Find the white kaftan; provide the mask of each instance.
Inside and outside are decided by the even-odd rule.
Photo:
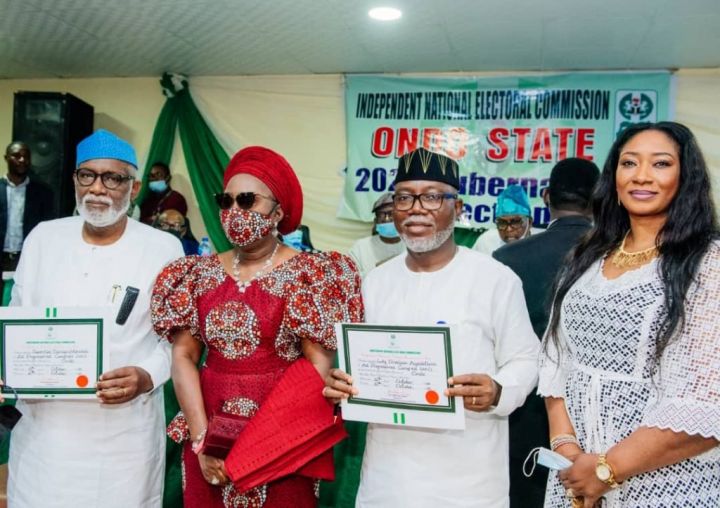
[[[560,357],[552,340],[540,358],[541,364],[538,395],[563,398],[581,447],[588,453],[603,453],[641,426],[654,427],[720,439],[720,247],[716,242],[711,247],[686,298],[686,326],[663,352],[659,372],[654,374],[655,336],[663,317],[663,284],[658,272],[658,260],[608,281],[602,273],[602,263],[598,260],[571,288],[562,303],[559,337],[564,346]],[[607,493],[603,508],[720,507],[720,447],[702,455],[628,479],[617,489]],[[553,508],[571,506],[555,473],[549,475],[545,506]]]
[[[454,374],[487,373],[504,387],[497,407],[485,413],[465,411],[466,429],[461,431],[412,428],[378,424],[369,424],[357,503],[358,507],[388,508],[461,507],[503,508],[509,505],[508,444],[508,415],[523,402],[536,383],[539,342],[532,329],[525,304],[520,280],[511,270],[488,256],[460,246],[454,259],[442,269],[432,272],[413,272],[406,267],[406,255],[401,255],[374,269],[362,283],[367,323],[402,325],[430,325],[447,323],[451,328]]]
[[[77,401],[19,401],[18,407],[24,415],[12,433],[10,449],[8,491],[9,506],[15,508],[91,507],[153,508],[161,506],[165,448],[163,400],[162,390],[157,390],[120,405],[101,405],[97,400]],[[115,316],[128,286],[138,288],[141,292],[125,325],[106,323],[105,334],[110,346],[110,365],[106,370],[127,366],[138,366],[148,371],[157,389],[169,378],[170,357],[168,342],[159,340],[152,330],[149,308],[149,300],[155,277],[166,263],[184,255],[179,241],[168,234],[129,219],[121,239],[108,246],[89,245],[81,237],[83,218],[72,217],[40,223],[27,237],[15,276],[11,306],[111,306]]]
[[[507,244],[501,238],[497,229],[495,228],[491,228],[481,234],[476,241],[472,248],[477,251],[489,255],[491,255],[494,251]],[[544,232],[546,230],[538,228],[532,227],[531,228],[530,234],[533,235]]]
[[[370,270],[405,251],[406,248],[404,242],[390,243],[383,242],[378,234],[357,240],[350,249],[348,253],[356,263],[362,277],[365,277]]]

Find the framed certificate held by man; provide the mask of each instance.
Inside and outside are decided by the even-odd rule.
[[[109,351],[103,340],[104,332],[108,318],[108,308],[66,307],[35,308],[31,307],[2,307],[0,311],[0,376],[4,382],[3,393],[4,397],[14,397],[16,393],[21,399],[70,399],[95,398],[96,384],[108,362]]]
[[[451,429],[465,429],[465,422],[463,404],[460,397],[447,397],[444,392],[453,373],[450,327],[444,326],[391,326],[343,323],[336,325],[339,367],[350,375],[359,394],[341,401],[343,419],[397,425]]]

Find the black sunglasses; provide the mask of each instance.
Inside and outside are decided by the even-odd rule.
[[[228,193],[219,193],[215,194],[215,199],[220,209],[228,209],[232,207],[233,203],[236,203],[240,209],[248,210],[252,208],[257,198],[261,198],[269,200],[277,204],[277,201],[273,198],[252,192],[241,192],[234,196],[234,197]]]

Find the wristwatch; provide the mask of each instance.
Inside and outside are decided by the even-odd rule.
[[[595,473],[598,479],[613,489],[617,489],[620,485],[615,479],[615,475],[611,465],[607,462],[605,454],[599,454],[595,469]]]

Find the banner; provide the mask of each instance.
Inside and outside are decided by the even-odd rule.
[[[533,223],[541,224],[549,222],[549,213],[540,197],[556,161],[571,157],[591,159],[601,168],[610,147],[618,132],[633,123],[667,120],[671,113],[671,74],[666,72],[652,73],[590,73],[494,78],[455,77],[451,78],[421,78],[374,76],[347,76],[346,103],[348,162],[344,196],[337,215],[342,218],[370,221],[372,204],[382,192],[391,191],[399,156],[420,146],[445,154],[459,162],[464,213],[473,227],[486,227],[494,222],[494,208],[497,197],[508,185],[519,184],[525,189],[533,207]]]

